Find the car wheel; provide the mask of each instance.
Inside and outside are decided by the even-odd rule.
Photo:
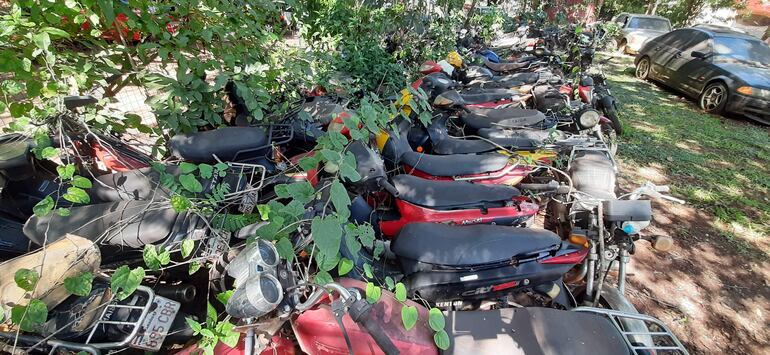
[[[728,89],[724,83],[717,82],[708,85],[703,91],[699,99],[700,107],[705,111],[709,113],[721,114],[726,106],[728,97]]]
[[[626,54],[627,52],[627,42],[624,38],[617,47],[617,50],[619,54]]]
[[[647,80],[649,77],[651,65],[651,61],[650,61],[649,57],[644,57],[637,63],[636,68],[635,75],[637,79],[643,80]]]

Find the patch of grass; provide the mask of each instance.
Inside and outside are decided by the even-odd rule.
[[[652,83],[639,81],[633,75],[633,62],[631,58],[614,58],[613,63],[605,68],[613,93],[621,104],[619,114],[625,130],[619,148],[619,155],[629,169],[644,167],[653,164],[661,168],[670,180],[674,194],[684,198],[690,203],[710,212],[727,225],[738,225],[767,238],[770,233],[770,129],[741,119],[719,117],[702,112],[693,101]],[[738,237],[723,231],[723,235],[733,242]]]

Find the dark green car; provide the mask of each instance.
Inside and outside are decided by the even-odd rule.
[[[713,26],[698,26],[690,28],[679,29],[648,41],[640,50],[635,59],[636,75],[638,79],[653,79],[697,99],[701,108],[708,112],[719,114],[725,112],[740,114],[765,124],[770,124],[770,48],[758,38],[726,28]]]

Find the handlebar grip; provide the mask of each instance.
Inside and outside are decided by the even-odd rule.
[[[354,321],[368,331],[368,332],[383,352],[387,355],[396,355],[401,354],[399,350],[383,330],[379,321],[370,316],[371,305],[367,301],[362,299],[353,303],[349,309],[349,314]]]
[[[380,187],[384,189],[395,197],[399,197],[399,192],[395,187],[395,186],[390,183],[386,178],[379,178],[377,182]]]

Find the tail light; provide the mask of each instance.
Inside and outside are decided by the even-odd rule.
[[[419,69],[420,73],[425,74],[429,74],[442,71],[442,68],[436,62],[430,61],[426,61],[421,65]]]

